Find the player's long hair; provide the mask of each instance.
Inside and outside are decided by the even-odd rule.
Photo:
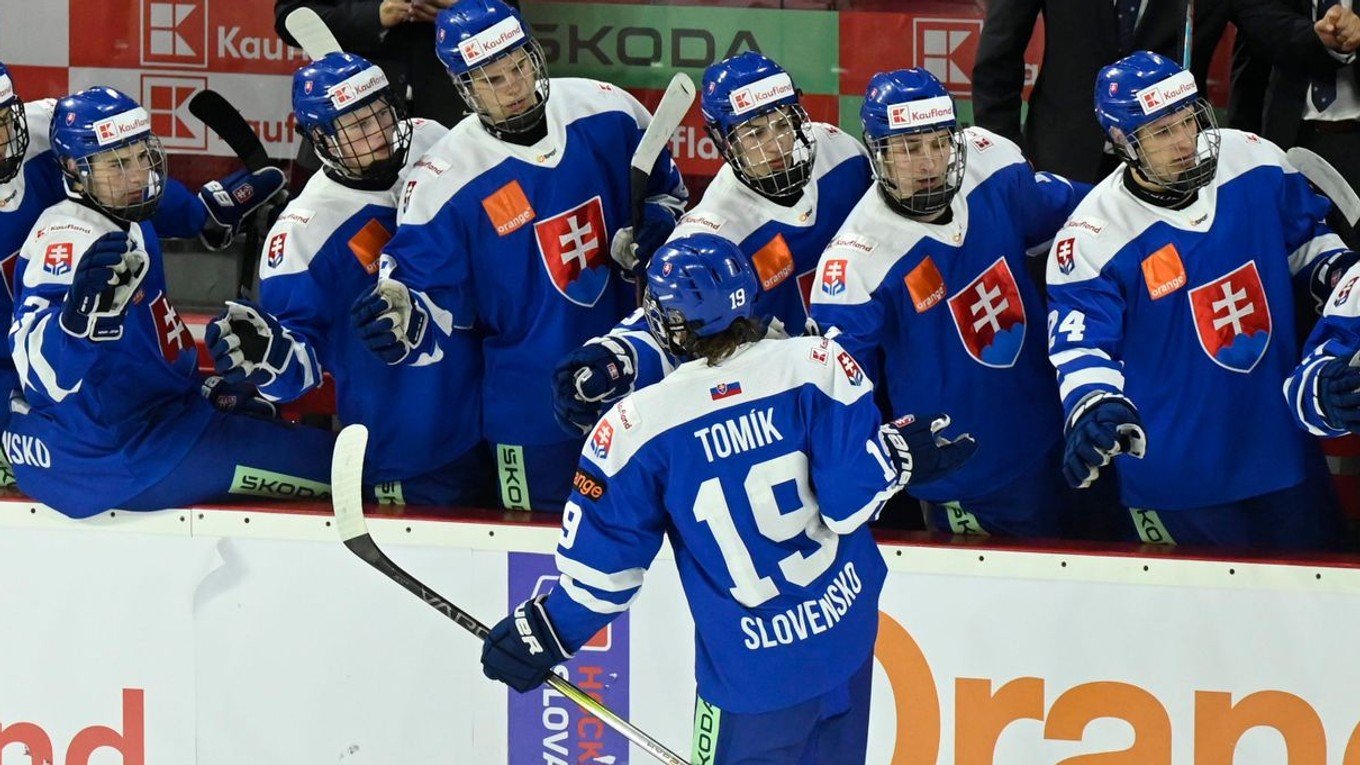
[[[687,355],[697,359],[704,358],[709,366],[715,366],[729,357],[741,346],[761,339],[766,333],[765,323],[755,318],[736,318],[729,327],[719,333],[705,337],[695,337],[685,343],[683,349]]]

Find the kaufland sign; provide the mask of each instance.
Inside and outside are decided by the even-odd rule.
[[[746,87],[734,91],[729,97],[734,113],[740,115],[772,102],[795,95],[795,89],[791,79],[786,73],[780,73],[763,79]]]
[[[949,122],[955,119],[952,99],[948,96],[937,97],[889,105],[887,109],[890,129],[905,129]]]

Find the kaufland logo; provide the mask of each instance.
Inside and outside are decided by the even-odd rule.
[[[485,31],[466,40],[459,47],[465,63],[470,66],[484,59],[495,55],[504,48],[525,38],[524,30],[516,18],[509,17],[494,25]]]
[[[1192,74],[1187,71],[1182,71],[1148,87],[1138,92],[1137,96],[1144,114],[1150,114],[1167,106],[1197,95],[1197,88]]]
[[[955,118],[952,99],[948,96],[938,96],[932,98],[889,105],[888,110],[889,129],[903,129],[952,122]]]
[[[208,136],[203,124],[189,112],[188,103],[197,92],[207,88],[206,77],[185,76],[181,77],[153,74],[143,74],[141,78],[141,104],[148,110],[151,120],[151,129],[168,149],[205,151],[208,147]]]
[[[208,66],[208,0],[141,0],[142,32],[141,62],[146,65],[172,65],[202,67]]]
[[[150,118],[147,112],[139,107],[98,122],[94,126],[98,145],[102,146],[140,134],[148,131],[150,127]]]
[[[346,106],[354,101],[363,99],[376,90],[387,86],[388,82],[382,70],[374,66],[364,70],[331,88],[328,93],[332,106],[338,109]]]
[[[9,100],[14,96],[14,92],[11,79],[8,75],[0,75],[0,104]]]
[[[970,95],[972,90],[972,81],[968,73],[972,72],[977,53],[982,26],[982,19],[944,18],[914,18],[913,23],[915,60],[913,65],[926,69],[956,95]]]
[[[766,104],[795,95],[795,88],[789,76],[785,73],[780,73],[766,78],[733,92],[729,97],[735,114],[739,115]]]

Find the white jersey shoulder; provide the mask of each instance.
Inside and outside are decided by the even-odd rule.
[[[756,404],[760,400],[811,384],[836,401],[847,405],[872,392],[872,385],[855,362],[833,339],[818,336],[763,340],[738,350],[733,356],[712,367],[703,359],[684,363],[662,381],[630,395],[611,408],[596,426],[582,453],[608,476],[616,475],[648,442],[676,428],[684,429],[688,423],[723,410],[731,410],[734,428],[758,430],[770,423],[759,414],[765,410]],[[755,420],[740,423],[741,416],[755,416]]]
[[[1017,164],[1029,165],[1018,145],[1003,136],[980,127],[968,127],[962,131],[967,153],[966,157],[965,174],[959,196],[967,196],[983,182],[999,171]]]
[[[547,135],[532,146],[521,146],[500,140],[489,133],[475,114],[470,114],[449,130],[417,163],[407,178],[400,202],[401,225],[428,223],[467,185],[501,163],[513,159],[535,167],[557,167],[565,156],[567,129],[575,121],[610,111],[628,113],[642,126],[649,122],[649,114],[630,94],[611,84],[583,78],[553,78],[551,82],[551,93],[546,110]]]
[[[119,230],[117,224],[100,213],[70,200],[64,200],[46,210],[40,215],[21,250],[21,257],[30,261],[24,272],[23,285],[30,288],[45,284],[69,284],[79,259],[96,239],[105,234]],[[135,224],[129,229],[129,237],[139,249],[146,250],[140,226]]]
[[[406,178],[425,155],[448,131],[436,121],[412,119],[412,139],[407,162],[394,186],[385,190],[365,190],[349,188],[320,173],[313,175],[297,198],[292,200],[271,229],[265,243],[259,267],[261,279],[300,273],[307,270],[316,256],[334,235],[335,231],[364,207],[377,206],[396,209],[399,194],[406,184]]]
[[[1280,147],[1268,140],[1252,133],[1230,129],[1219,129],[1218,133],[1220,138],[1220,151],[1214,185],[1221,186],[1257,167],[1282,167],[1287,172],[1298,172],[1287,160],[1285,153]]]
[[[669,240],[700,233],[714,234],[738,244],[768,222],[775,221],[794,227],[809,228],[817,224],[816,213],[819,196],[825,193],[836,193],[843,190],[822,188],[822,180],[844,162],[858,158],[867,158],[867,152],[858,141],[830,125],[811,123],[810,128],[816,140],[817,150],[811,178],[801,198],[792,206],[780,205],[759,194],[740,181],[729,164],[724,163],[707,189],[702,200],[681,218]]]

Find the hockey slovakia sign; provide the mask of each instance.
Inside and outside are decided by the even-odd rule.
[[[508,763],[599,763],[626,765],[629,761],[628,743],[625,738],[546,685],[524,694],[508,692]],[[625,612],[583,646],[574,658],[558,669],[566,678],[625,718],[629,717],[629,615]],[[552,555],[511,552],[508,557],[508,596],[507,613],[527,598],[548,592],[556,585],[557,573]]]

